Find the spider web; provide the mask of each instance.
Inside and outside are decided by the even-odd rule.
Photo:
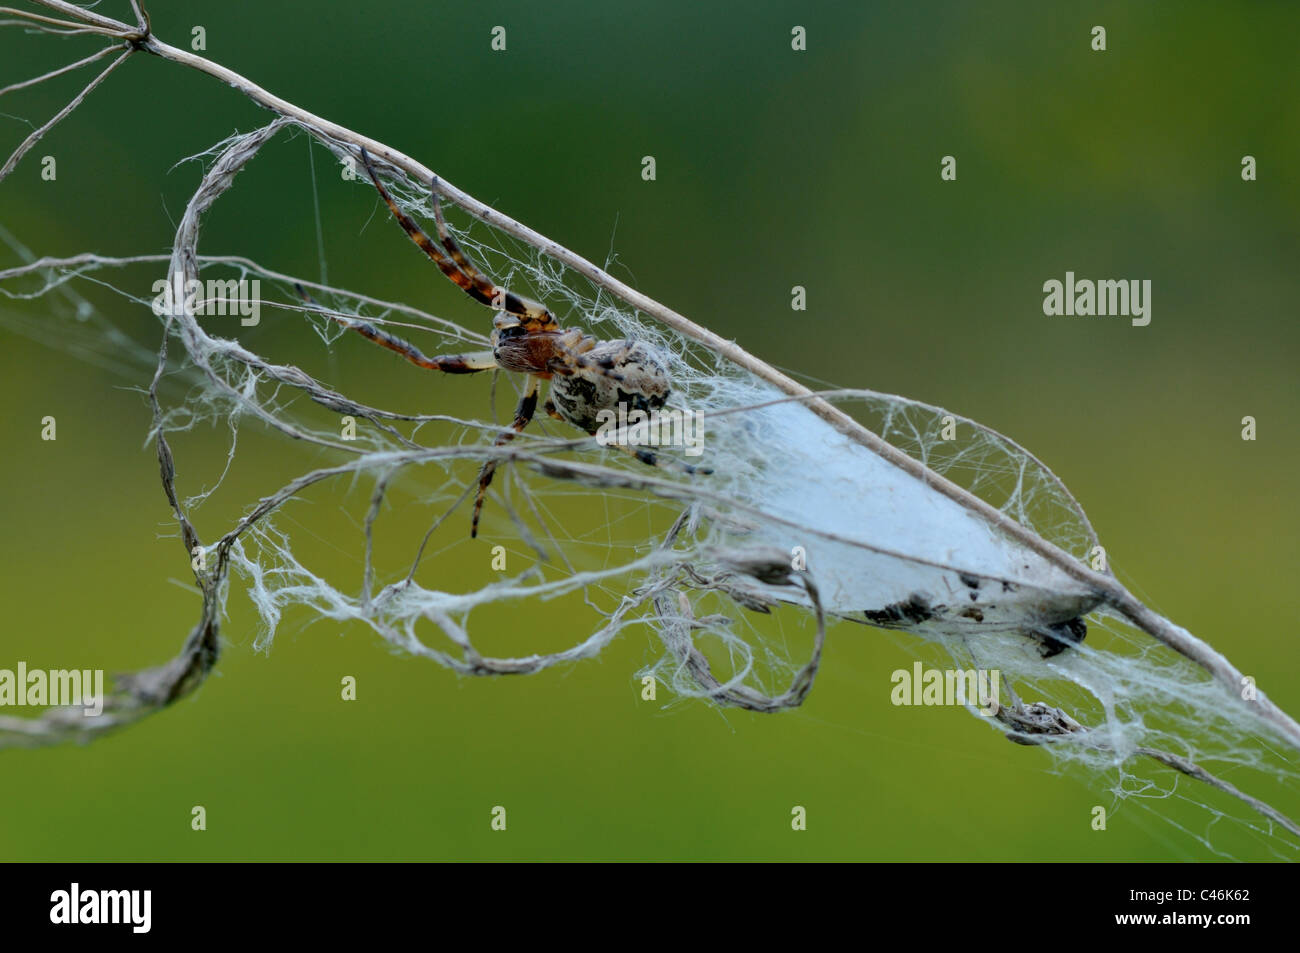
[[[135,281],[109,281],[110,269],[261,280],[264,303],[316,329],[295,339],[293,363],[278,363],[228,335],[230,324],[173,309],[162,317],[167,345],[156,359],[154,436],[169,456],[223,434],[227,451],[221,468],[176,500],[181,536],[206,554],[204,616],[177,671],[123,684],[119,707],[108,707],[105,730],[152,710],[161,681],[175,698],[201,680],[214,659],[194,660],[225,613],[232,584],[251,602],[260,623],[255,646],[269,651],[289,612],[367,626],[396,649],[468,675],[533,673],[595,657],[616,638],[638,637],[659,646],[657,659],[635,675],[652,677],[679,698],[767,712],[796,707],[812,689],[827,625],[860,624],[923,593],[928,619],[900,618],[891,626],[919,657],[947,667],[999,670],[1014,696],[1001,719],[981,719],[1125,802],[1191,801],[1204,821],[1189,827],[1152,810],[1185,837],[1217,853],[1215,829],[1227,823],[1258,837],[1263,855],[1294,859],[1296,840],[1282,822],[1178,766],[1178,759],[1294,814],[1298,796],[1294,759],[1280,739],[1194,664],[1148,638],[982,523],[957,513],[837,434],[800,404],[686,338],[650,321],[550,259],[481,224],[450,226],[469,256],[505,286],[545,301],[561,322],[603,339],[636,338],[666,355],[674,388],[669,406],[702,414],[708,477],[643,466],[568,428],[541,420],[507,446],[491,446],[501,423],[481,416],[385,409],[349,396],[329,380],[331,353],[355,337],[299,300],[290,276],[245,258],[201,256],[198,222],[260,148],[294,123],[282,121],[214,145],[170,256],[91,257],[9,271],[0,292],[11,298],[50,297],[66,310],[87,354],[113,353],[121,371],[138,376],[148,354],[94,314],[71,282],[95,282],[148,309]],[[914,400],[862,390],[824,393],[893,445],[1083,562],[1100,544],[1082,509],[1052,472],[1016,443],[966,418]],[[324,308],[419,338],[427,354],[484,348],[483,331],[371,294],[303,281]],[[318,451],[308,470],[286,460],[282,483],[253,503],[224,500],[225,482],[246,454],[291,439]],[[551,603],[564,605],[573,630],[569,642],[542,652],[501,622]],[[995,582],[1027,594],[991,624],[942,615],[937,604],[979,597]],[[1086,614],[1090,636],[1070,651],[1045,657],[1039,638],[1048,619]],[[479,466],[490,457],[500,461],[478,545],[468,541],[468,512]],[[511,567],[484,583],[449,571],[474,546],[500,546]],[[428,189],[385,171],[393,196],[429,226]],[[200,541],[194,515],[233,505],[238,515]],[[513,404],[519,382],[501,373],[493,383],[502,404]],[[47,736],[28,732],[16,740],[61,741],[72,730],[56,720]],[[321,539],[352,554],[349,562],[320,556]],[[307,129],[344,162],[351,151]],[[696,463],[674,448],[662,448],[667,460]]]

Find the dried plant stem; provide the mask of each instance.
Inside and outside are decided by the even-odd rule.
[[[94,33],[102,35],[115,36],[123,35],[120,30],[82,23],[73,22],[55,19],[19,9],[8,7],[0,7],[0,13],[19,17],[32,27],[50,32],[79,34],[86,33]],[[49,30],[49,26],[59,27],[59,30]]]
[[[1114,752],[1114,745],[1099,738],[1064,712],[1040,702],[1027,705],[1020,701],[1009,681],[1005,686],[1012,702],[1011,706],[1000,706],[993,717],[1009,729],[1008,738],[1018,744],[1035,745],[1079,743],[1100,751]],[[1300,824],[1267,803],[1243,791],[1228,781],[1213,774],[1189,758],[1170,752],[1146,746],[1139,746],[1132,751],[1133,755],[1149,758],[1241,801],[1263,816],[1293,834],[1300,836]]]
[[[1244,792],[1231,783],[1212,774],[1196,763],[1184,757],[1172,753],[1145,747],[1139,747],[1136,753],[1150,758],[1240,800],[1262,815],[1278,824],[1293,834],[1300,836],[1300,825],[1267,803]]]
[[[0,180],[4,179],[16,166],[21,159],[44,135],[77,107],[105,78],[131,55],[134,50],[126,49],[104,70],[93,79],[86,87],[52,118],[28,136],[11,155],[0,171]]]
[[[78,26],[86,25],[98,27],[104,32],[125,37],[136,35],[139,31],[132,30],[128,25],[84,7],[62,0],[32,0],[40,5],[69,16],[78,21]],[[35,15],[25,13],[28,18]]]
[[[111,45],[100,50],[96,53],[70,64],[26,81],[22,81],[0,89],[0,96],[10,92],[38,84],[67,72],[73,71],[83,66],[102,58],[112,52],[121,48],[116,45]]]
[[[615,278],[590,261],[462,191],[440,173],[439,195],[479,220],[506,233],[555,260],[630,305],[788,395],[804,401],[809,409],[839,432],[975,514],[1010,539],[1036,553],[1093,591],[1101,600],[1145,632],[1202,667],[1225,689],[1227,697],[1249,707],[1293,746],[1300,751],[1300,724],[1268,699],[1262,691],[1243,699],[1243,674],[1211,646],[1144,605],[1113,576],[1093,570],[1068,553],[1024,527],[988,503],[936,473],[870,431],[846,413],[732,341],[727,340]],[[318,137],[359,151],[363,146],[374,158],[424,184],[432,180],[434,171],[395,148],[326,119],[277,96],[243,76],[215,62],[166,43],[154,36],[139,4],[133,4],[139,22],[135,28],[62,0],[31,0],[40,5],[112,35],[125,38],[130,51],[140,50],[213,76],[265,108],[304,127]],[[62,118],[122,59],[123,55],[45,128]],[[17,161],[17,153],[0,172],[2,179]]]

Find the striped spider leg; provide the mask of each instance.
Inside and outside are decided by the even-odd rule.
[[[448,229],[441,209],[437,177],[431,180],[431,201],[438,238],[437,243],[398,205],[380,179],[366,149],[360,149],[361,162],[377,192],[413,243],[431,259],[445,276],[476,301],[495,310],[490,352],[426,357],[416,347],[372,325],[335,315],[328,316],[420,367],[451,373],[473,373],[494,368],[528,375],[528,381],[517,406],[511,427],[498,435],[493,446],[505,445],[528,426],[536,410],[541,382],[550,381],[550,397],[543,406],[546,413],[592,435],[598,431],[600,411],[655,412],[664,406],[671,392],[664,359],[652,347],[635,340],[598,340],[577,329],[561,327],[545,305],[500,286],[471,262]],[[487,490],[498,461],[487,460],[480,471],[470,534],[475,538]],[[657,455],[643,448],[622,447],[646,465],[663,466]],[[687,472],[711,472],[704,468],[677,465]]]

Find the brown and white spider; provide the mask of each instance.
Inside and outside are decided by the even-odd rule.
[[[497,368],[529,375],[511,427],[497,436],[494,447],[511,441],[534,418],[541,381],[551,381],[551,391],[543,409],[551,416],[594,435],[599,427],[598,415],[601,410],[650,413],[662,409],[671,392],[664,358],[645,343],[625,339],[600,341],[576,329],[563,329],[544,305],[499,286],[472,264],[448,230],[439,204],[437,176],[431,181],[432,203],[441,249],[396,203],[379,178],[366,150],[361,148],[360,158],[378,193],[412,241],[439,267],[443,274],[475,300],[496,310],[490,350],[465,354],[426,356],[415,346],[374,325],[331,314],[331,318],[420,367],[456,374],[469,374]],[[475,538],[486,492],[495,472],[496,460],[487,460],[480,471],[470,534]],[[624,447],[646,465],[662,466],[657,456],[644,448]],[[683,471],[707,473],[707,469],[678,464]],[[313,307],[318,307],[299,285],[298,291]]]

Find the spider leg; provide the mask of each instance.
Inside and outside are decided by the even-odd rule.
[[[367,339],[400,355],[410,362],[421,367],[456,374],[474,373],[495,368],[497,365],[492,350],[459,355],[444,355],[426,356],[415,346],[368,322],[356,321],[326,310],[310,296],[302,286],[295,282],[295,288],[306,303],[323,315],[334,320],[344,327],[355,331]]]
[[[480,292],[491,296],[491,306],[526,319],[522,324],[530,330],[548,330],[559,326],[545,305],[500,287],[480,270],[466,255],[448,229],[443,215],[438,193],[438,179],[435,175],[431,181],[431,201],[439,238],[445,249],[464,274]]]
[[[481,303],[524,319],[521,323],[530,330],[549,329],[556,326],[556,322],[544,305],[499,287],[472,265],[446,229],[437,195],[437,181],[433,180],[433,204],[440,238],[451,257],[444,254],[433,240],[411,217],[401,210],[377,175],[368,153],[363,147],[360,154],[364,167],[381,198],[414,243],[439,267],[443,274],[470,296]]]
[[[530,374],[527,386],[517,406],[513,423],[511,429],[498,435],[493,445],[500,446],[512,440],[518,434],[523,431],[532,419],[536,409],[540,378]],[[480,472],[471,528],[471,538],[476,537],[478,525],[487,490],[493,478],[497,464],[496,460],[488,459],[484,464]]]
[[[559,412],[552,399],[548,398],[545,402],[543,406],[544,411],[551,417],[562,422],[569,422]]]

